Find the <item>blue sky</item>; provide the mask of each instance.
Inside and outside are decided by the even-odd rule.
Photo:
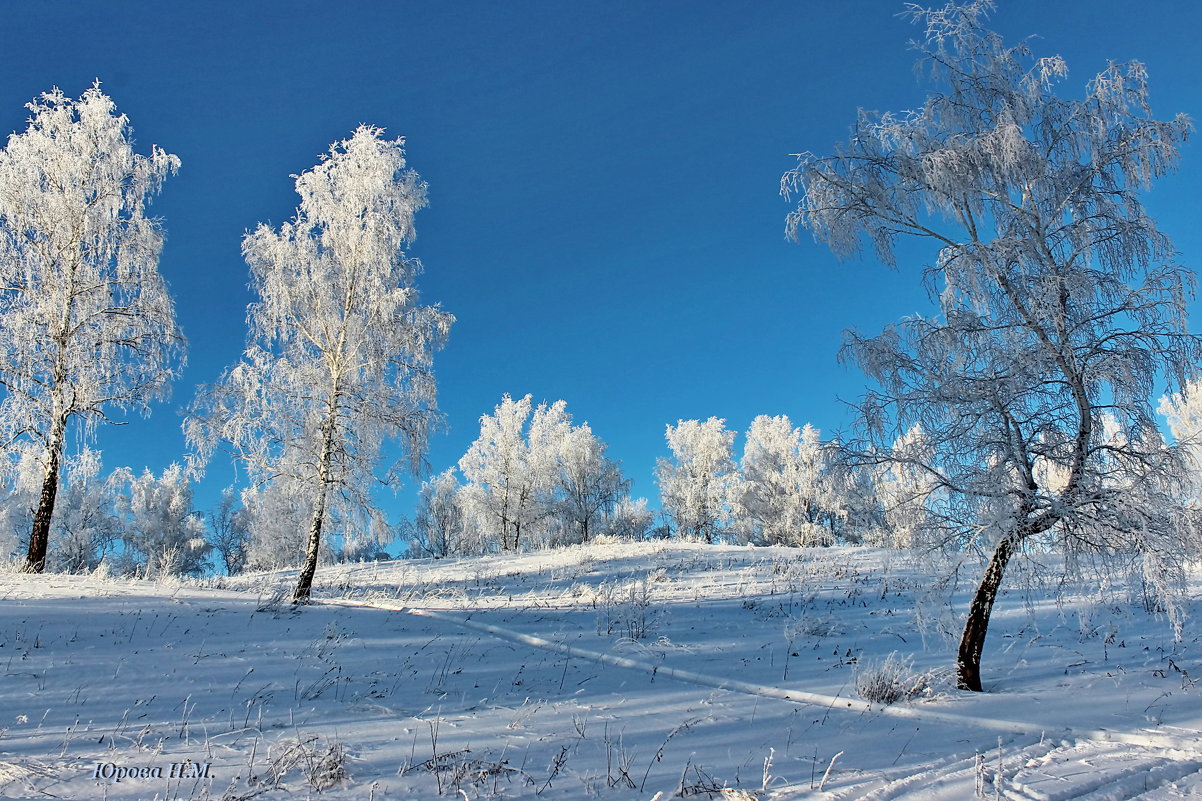
[[[588,421],[634,481],[634,491],[658,504],[652,477],[655,458],[667,454],[663,428],[679,419],[721,417],[742,431],[757,414],[784,414],[833,434],[851,422],[839,398],[855,400],[865,382],[835,360],[843,329],[874,333],[891,320],[927,308],[915,262],[892,272],[873,262],[838,264],[820,245],[785,242],[779,180],[799,151],[826,152],[845,137],[857,109],[898,110],[918,106],[923,96],[906,42],[919,34],[893,0],[758,2],[347,2],[121,2],[52,2],[9,4],[0,37],[0,132],[24,129],[26,101],[54,86],[75,97],[96,78],[130,120],[142,153],[155,143],[182,158],[182,169],[153,203],[168,232],[160,267],[172,288],[190,352],[185,373],[150,418],[100,432],[105,465],[160,470],[184,454],[179,410],[238,357],[244,344],[247,271],[239,250],[244,230],[290,218],[297,201],[290,176],[311,167],[329,144],[366,122],[406,138],[409,163],[429,183],[430,207],[419,214],[412,253],[426,264],[420,290],[459,318],[436,369],[449,431],[435,437],[429,459],[436,472],[455,463],[478,433],[478,419],[506,393],[565,400],[576,421]],[[1061,90],[1074,93],[1109,60],[1142,59],[1149,67],[1154,112],[1164,118],[1181,111],[1202,119],[1202,4],[1122,1],[1003,2],[992,22],[1011,42],[1034,33],[1036,55],[1063,54],[1071,71]],[[1180,172],[1157,185],[1147,202],[1189,265],[1202,263],[1198,218],[1202,150],[1188,144]],[[232,477],[228,466],[218,464],[197,495],[203,509]],[[388,504],[399,514],[411,513],[411,491]]]

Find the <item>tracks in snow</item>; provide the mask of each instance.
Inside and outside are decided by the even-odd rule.
[[[958,755],[921,765],[860,777],[832,790],[829,801],[908,801],[915,799],[1003,799],[1007,801],[1166,801],[1195,797],[1202,792],[1202,761],[1197,754],[1119,743],[1106,743],[1088,740],[1026,743],[1003,740],[996,750],[970,755]]]

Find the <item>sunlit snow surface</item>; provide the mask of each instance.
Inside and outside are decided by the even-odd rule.
[[[978,566],[965,563],[953,609],[939,603],[934,579],[948,568],[893,552],[855,549],[759,549],[680,543],[614,543],[521,555],[321,567],[313,606],[297,611],[277,599],[291,575],[243,576],[216,588],[83,577],[3,575],[0,585],[0,798],[232,799],[570,798],[903,799],[1160,800],[1202,797],[1202,696],[1198,604],[1178,644],[1166,620],[1129,601],[1133,588],[1118,585],[1102,597],[1091,584],[1063,586],[1051,566],[1018,561],[992,624],[983,665],[987,694],[962,693],[946,681],[955,648],[956,620]],[[930,689],[892,706],[866,705],[855,692],[856,673],[894,653],[913,658],[912,672],[932,672]]]

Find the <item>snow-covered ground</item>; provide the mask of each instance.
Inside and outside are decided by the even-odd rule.
[[[81,799],[500,798],[971,799],[977,797],[1043,801],[1202,798],[1202,607],[1189,618],[1179,643],[1164,616],[1144,611],[1139,589],[1114,578],[1108,591],[1063,583],[1053,570],[1020,561],[994,615],[983,666],[987,694],[960,693],[949,683],[957,620],[977,566],[965,564],[951,607],[936,580],[949,566],[924,564],[895,552],[842,548],[809,550],[746,548],[681,543],[613,543],[520,555],[322,567],[314,605],[298,610],[279,600],[293,577],[277,573],[197,584],[135,582],[91,576],[0,576],[0,797]],[[909,674],[927,674],[913,697],[888,706],[861,700],[855,684],[893,655],[911,659]]]

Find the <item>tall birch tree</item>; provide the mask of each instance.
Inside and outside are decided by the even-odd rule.
[[[54,89],[28,104],[31,115],[26,131],[11,135],[0,154],[0,391],[0,447],[7,452],[6,468],[29,456],[39,462],[41,476],[24,569],[43,572],[69,427],[78,420],[84,440],[90,439],[99,423],[121,423],[113,412],[148,411],[151,400],[164,396],[183,359],[183,340],[175,321],[173,303],[157,266],[164,237],[157,219],[147,216],[147,203],[179,165],[179,159],[154,146],[146,156],[133,153],[130,124],[96,83],[75,100]]]
[[[200,396],[185,429],[201,463],[224,441],[257,483],[286,484],[288,496],[308,498],[310,509],[303,563],[293,595],[294,603],[307,602],[328,522],[342,522],[348,539],[368,531],[385,531],[370,492],[378,482],[391,483],[405,463],[417,474],[426,452],[429,433],[439,420],[432,356],[445,342],[454,317],[435,306],[420,305],[415,282],[422,265],[403,250],[414,237],[413,217],[426,203],[426,186],[405,163],[402,139],[384,140],[380,128],[361,126],[348,139],[335,143],[319,164],[296,177],[296,190],[301,200],[293,219],[276,229],[263,224],[244,238],[243,250],[259,300],[248,309],[249,341],[243,360]],[[404,457],[381,472],[376,469],[386,439],[399,440]]]
[[[851,333],[843,351],[877,383],[862,402],[866,460],[895,461],[929,480],[927,537],[984,548],[989,560],[968,610],[958,654],[958,680],[963,689],[982,690],[980,663],[991,611],[1011,557],[1035,543],[1068,549],[1137,552],[1166,564],[1186,557],[1196,545],[1178,499],[1185,472],[1180,452],[1163,444],[1150,404],[1156,383],[1180,387],[1202,358],[1202,342],[1186,329],[1186,304],[1194,285],[1194,275],[1176,264],[1170,243],[1146,213],[1139,192],[1175,166],[1191,124],[1186,117],[1157,121],[1149,111],[1146,69],[1139,63],[1112,64],[1087,84],[1082,99],[1062,99],[1054,90],[1067,69],[1060,57],[1033,59],[1026,45],[1009,46],[984,26],[990,0],[976,0],[933,10],[911,7],[911,17],[925,27],[922,68],[936,86],[921,108],[901,114],[860,113],[849,140],[825,158],[806,153],[783,180],[783,191],[801,198],[786,225],[790,238],[806,229],[842,257],[855,256],[864,240],[891,266],[899,239],[928,243],[934,257],[924,276],[937,313],[907,318],[874,338]],[[891,451],[888,443],[917,423],[925,434],[928,456]]]

